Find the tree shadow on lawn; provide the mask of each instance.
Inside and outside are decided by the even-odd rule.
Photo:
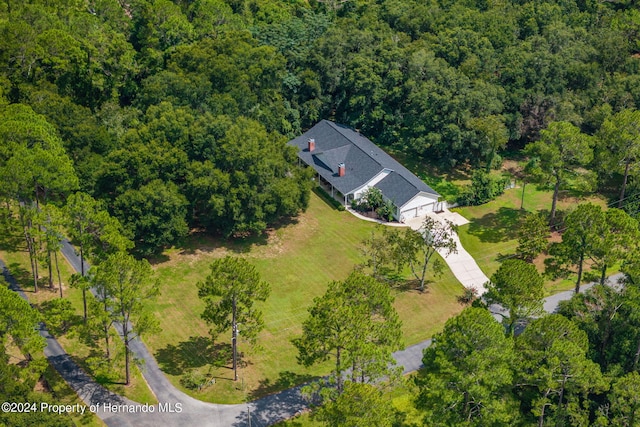
[[[19,264],[16,262],[12,262],[7,268],[11,273],[11,274],[19,285],[23,292],[34,292],[33,281],[32,277],[31,272],[25,269]],[[41,277],[39,281],[38,285],[39,291],[43,283],[43,278]]]
[[[7,231],[4,227],[0,227],[1,232],[0,243],[0,250],[8,251],[23,252],[27,251],[26,245],[24,239],[24,237]]]
[[[173,375],[183,375],[188,370],[209,365],[220,367],[230,363],[232,348],[230,343],[214,343],[209,337],[193,336],[186,341],[182,341],[177,345],[170,344],[164,348],[158,350],[155,354],[156,359],[161,369],[168,374]]]
[[[320,378],[317,376],[306,374],[299,374],[289,371],[284,371],[279,373],[278,379],[273,382],[268,379],[261,380],[257,388],[251,391],[249,395],[250,400],[258,399],[270,394],[291,388]]]
[[[268,232],[262,233],[258,235],[250,235],[245,237],[227,238],[212,235],[203,231],[197,231],[188,236],[180,245],[174,246],[180,256],[189,255],[195,255],[198,253],[208,254],[221,249],[237,254],[242,254],[249,253],[254,246],[260,246],[267,245],[269,239]],[[161,264],[170,260],[170,257],[164,253],[145,257],[153,265]]]
[[[502,207],[496,212],[489,213],[480,218],[469,223],[468,233],[479,238],[483,242],[495,243],[504,241],[511,240],[517,237],[521,222],[527,212],[514,208]]]

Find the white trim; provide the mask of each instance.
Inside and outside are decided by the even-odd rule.
[[[430,193],[429,193],[421,191],[418,193],[404,204],[403,205],[399,207],[399,211],[402,212],[402,208],[407,205],[409,204],[418,197],[423,196],[434,201],[435,204],[438,200],[438,197]]]
[[[374,186],[388,176],[393,170],[385,168],[377,174],[364,184],[361,186],[351,191],[350,193],[354,193],[354,198],[356,194],[365,191],[369,188]]]

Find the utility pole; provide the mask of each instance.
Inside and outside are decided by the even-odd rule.
[[[232,301],[233,306],[232,307],[232,336],[233,358],[234,381],[238,381],[237,366],[237,332],[238,334],[236,319],[236,298],[234,294]]]

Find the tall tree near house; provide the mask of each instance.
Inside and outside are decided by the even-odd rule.
[[[541,139],[525,146],[525,151],[528,155],[538,158],[537,167],[532,171],[542,182],[551,182],[554,188],[549,223],[553,226],[555,222],[557,201],[560,189],[566,184],[569,177],[578,175],[578,168],[590,162],[593,157],[593,145],[592,138],[580,132],[578,128],[569,122],[551,122],[547,129],[540,131]]]
[[[153,314],[147,311],[147,302],[159,294],[159,283],[152,278],[153,273],[150,264],[145,260],[139,261],[124,252],[118,252],[110,255],[96,267],[95,282],[103,289],[104,295],[111,299],[111,314],[114,321],[124,342],[125,352],[125,382],[128,386],[130,382],[130,366],[131,352],[130,345],[132,340],[147,333],[152,333],[159,330],[158,323]]]
[[[400,269],[407,265],[410,267],[411,271],[415,278],[419,283],[419,288],[422,293],[425,288],[426,274],[430,264],[433,270],[437,275],[442,271],[442,265],[438,260],[432,261],[434,255],[437,251],[443,256],[447,256],[452,253],[457,253],[457,245],[454,238],[455,228],[454,224],[447,220],[441,222],[430,217],[426,217],[418,232],[407,228],[403,236],[398,239],[394,248],[396,265]]]
[[[238,363],[237,344],[240,324],[242,331],[242,336],[251,342],[255,342],[258,334],[264,327],[261,312],[254,307],[255,301],[265,301],[271,292],[269,284],[261,280],[256,268],[243,258],[227,257],[213,261],[210,266],[210,273],[204,281],[197,283],[199,297],[204,301],[205,307],[202,317],[206,322],[212,325],[212,332],[216,334],[231,330],[232,336],[234,381],[238,381],[237,367]]]
[[[557,261],[559,265],[574,266],[577,268],[577,277],[575,287],[575,292],[579,293],[582,280],[585,262],[589,258],[598,251],[598,243],[601,237],[607,232],[606,225],[606,217],[601,207],[590,203],[581,204],[572,212],[567,216],[565,222],[565,230],[562,236],[562,241],[552,245],[550,252],[553,256],[553,261]]]
[[[512,336],[516,324],[519,320],[531,318],[543,312],[543,299],[544,295],[543,280],[534,265],[518,259],[510,259],[504,261],[496,272],[491,277],[485,298],[488,303],[498,303],[509,311],[509,316],[507,320],[507,333]]]
[[[598,149],[599,152],[598,161],[604,171],[618,171],[622,167],[623,180],[618,201],[618,208],[622,208],[629,176],[637,171],[637,161],[640,160],[640,111],[633,109],[629,109],[621,111],[604,121],[598,133],[600,141]]]
[[[336,386],[336,392],[339,396],[344,390],[344,375],[347,370],[351,368],[351,381],[356,382],[374,382],[382,377],[391,375],[393,371],[389,367],[393,360],[391,354],[401,347],[401,323],[393,305],[393,298],[388,287],[375,279],[358,272],[352,272],[347,279],[341,282],[332,282],[323,296],[314,299],[313,305],[309,310],[310,316],[303,322],[303,335],[292,341],[298,350],[298,362],[307,367],[330,359],[334,359],[334,370],[332,376]]]
[[[486,173],[490,173],[494,159],[498,151],[504,148],[507,144],[509,135],[502,116],[496,115],[490,115],[488,116],[475,118],[470,120],[469,125],[478,135],[483,144],[482,149],[483,154],[486,154],[486,164],[485,169]]]

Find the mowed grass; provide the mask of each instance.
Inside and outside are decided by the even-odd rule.
[[[2,236],[0,240],[0,257],[5,263],[10,272],[26,294],[31,304],[36,307],[48,300],[59,298],[59,291],[56,271],[53,267],[54,289],[48,287],[48,269],[43,265],[39,265],[39,273],[40,277],[38,292],[34,292],[34,286],[28,253],[24,242],[15,228],[5,222],[2,226]],[[114,381],[100,381],[104,386],[114,392],[140,403],[158,403],[154,395],[149,389],[145,380],[137,367],[132,367],[131,372],[132,376],[130,386],[124,386],[124,360],[123,356],[124,346],[119,338],[114,336],[112,352],[117,355],[115,363],[110,371],[120,373],[120,377]],[[72,332],[56,337],[65,350],[69,353],[77,364],[91,375],[96,375],[87,362],[87,358],[101,352],[103,343],[98,341],[98,347],[93,348],[83,341],[78,333]],[[80,290],[68,287],[70,276],[74,271],[63,256],[59,252],[58,257],[63,289],[63,297],[71,301],[76,314],[75,325],[77,326],[82,322],[81,318],[83,311],[82,294]]]
[[[197,236],[185,249],[168,250],[154,267],[160,279],[162,294],[154,304],[154,309],[159,316],[162,332],[144,339],[174,385],[197,398],[222,403],[230,403],[253,399],[329,373],[331,366],[329,362],[306,370],[295,362],[297,352],[290,340],[302,333],[301,326],[315,297],[321,296],[330,281],[345,279],[355,265],[363,260],[359,251],[361,241],[374,230],[375,224],[357,219],[347,212],[339,212],[312,194],[309,209],[292,223],[271,231],[267,238],[243,242],[226,242]],[[215,355],[228,350],[230,332],[217,338],[215,350],[207,338],[208,326],[199,318],[204,307],[197,295],[196,283],[208,275],[210,261],[228,254],[247,257],[257,268],[263,279],[271,284],[271,297],[263,304],[258,304],[264,313],[265,330],[259,335],[257,347],[251,347],[240,338],[239,344],[244,363],[239,370],[240,381],[234,383],[228,359],[223,367],[210,368]],[[447,269],[443,276],[429,285],[428,292],[422,293],[412,290],[395,290],[396,306],[402,320],[405,345],[410,345],[428,338],[441,329],[447,319],[463,310],[455,298],[462,294],[462,287]],[[193,370],[205,375],[216,382],[200,391],[185,390],[179,380]]]
[[[540,189],[534,185],[529,184],[525,188],[523,209],[520,209],[522,200],[522,188],[518,187],[506,190],[504,194],[490,202],[479,206],[458,207],[451,210],[458,212],[471,222],[458,228],[458,233],[462,244],[465,248],[474,258],[485,274],[489,277],[498,269],[502,260],[514,256],[518,243],[518,235],[521,222],[527,214],[534,212],[541,212],[548,215],[550,211],[552,200],[552,192]],[[578,204],[585,202],[591,202],[599,204],[604,207],[606,203],[602,198],[594,196],[577,197],[562,193],[557,205],[559,217],[568,212]],[[547,280],[546,286],[548,293],[571,289],[575,280],[571,277],[564,280]],[[541,273],[544,269],[543,255],[535,263]],[[554,239],[561,240],[557,234]]]

